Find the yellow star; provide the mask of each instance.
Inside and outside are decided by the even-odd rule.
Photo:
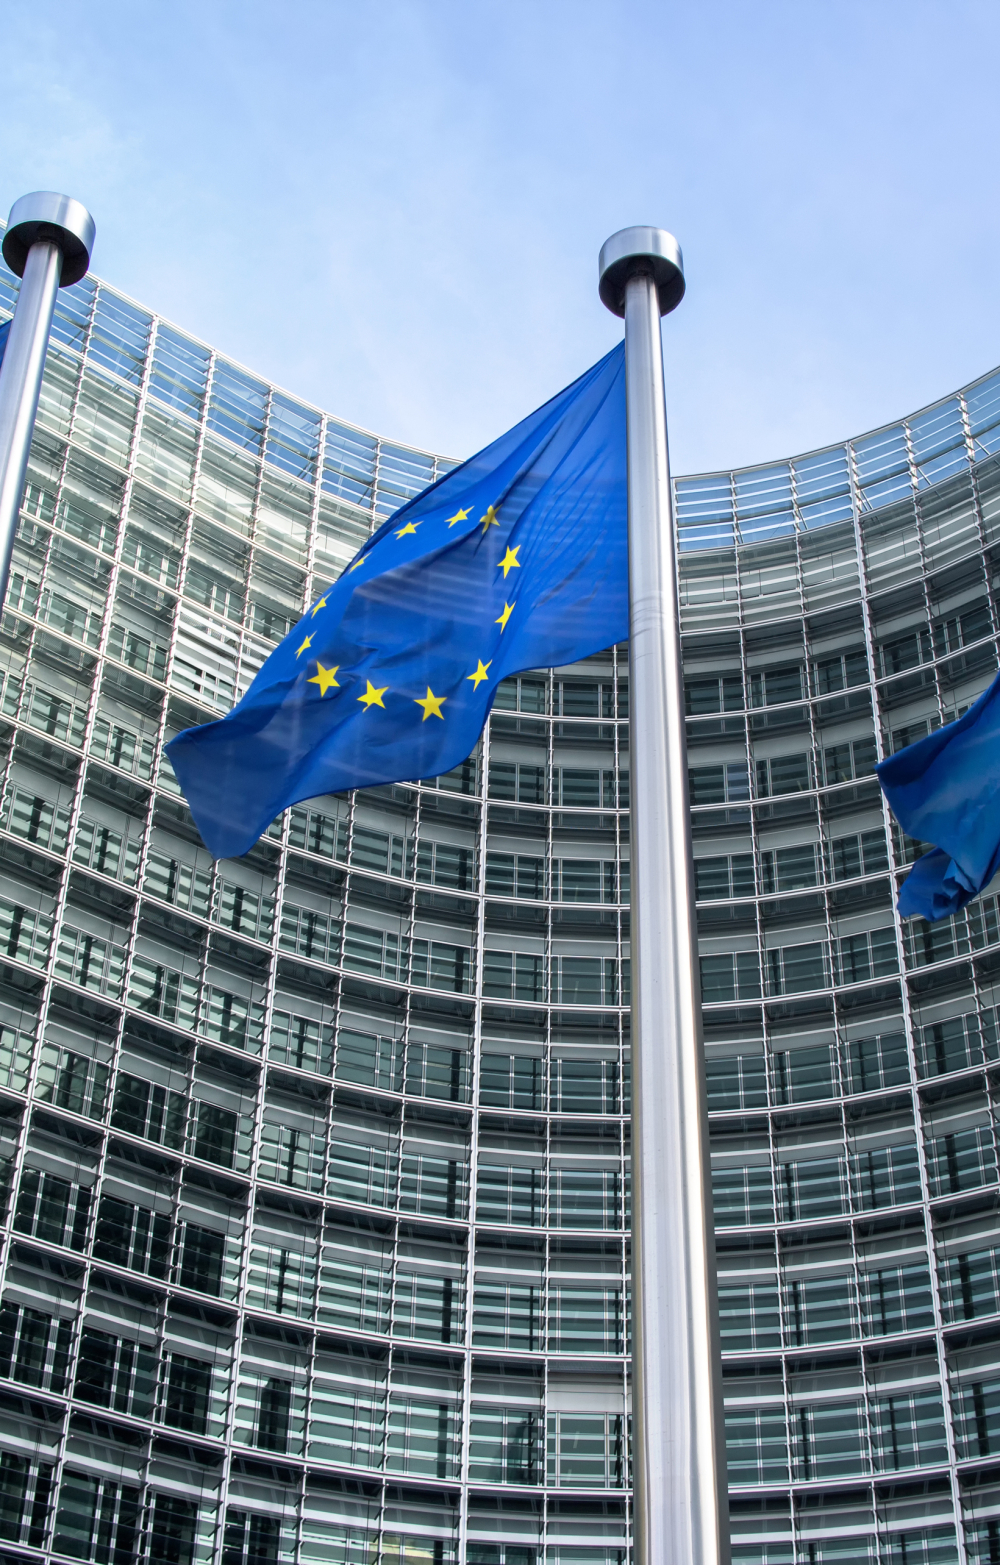
[[[324,595],[315,605],[312,610],[312,617],[314,617],[321,609],[327,605],[327,597]]]
[[[423,722],[433,715],[443,720],[442,706],[447,697],[434,695],[430,686],[428,684],[426,698],[415,698],[415,703],[421,706],[424,710]]]
[[[359,702],[363,703],[367,710],[373,705],[377,705],[384,709],[384,703],[382,698],[389,687],[382,687],[378,690],[373,686],[370,680],[368,680],[366,693],[358,698]]]
[[[499,526],[499,522],[496,516],[495,506],[489,505],[485,514],[480,520],[483,527],[484,535],[490,526]]]
[[[312,640],[312,636],[306,636],[294,655],[298,658],[311,644]]]
[[[335,677],[340,665],[329,669],[325,668],[321,663],[317,661],[317,675],[312,677],[306,682],[319,684],[321,697],[322,699],[330,688],[339,688],[339,683]]]
[[[467,509],[459,509],[452,518],[447,520],[447,526],[450,528],[457,523],[465,520],[469,516],[471,508]]]
[[[514,568],[521,568],[517,557],[520,545],[512,549],[508,546],[505,556],[498,564],[498,568],[503,568],[505,581],[510,570]]]
[[[352,572],[361,566],[364,562],[364,558],[358,558],[349,568],[348,573]]]
[[[415,524],[409,522],[396,532],[396,538],[401,538],[408,534],[415,534],[417,528],[420,524]]]
[[[505,600],[504,609],[501,615],[494,621],[501,626],[501,633],[505,629],[511,614],[515,605],[510,605]]]
[[[478,684],[488,678],[488,670],[491,666],[491,662],[485,665],[480,658],[478,662],[477,670],[467,678],[474,683],[474,689],[478,689]]]

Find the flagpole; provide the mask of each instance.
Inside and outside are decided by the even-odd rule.
[[[79,201],[53,192],[36,192],[18,199],[11,209],[2,244],[3,259],[22,282],[0,370],[0,602],[5,594],[57,289],[79,281],[88,270],[95,234],[95,221]]]
[[[660,318],[678,305],[685,289],[681,251],[673,236],[656,228],[636,227],[615,233],[602,248],[599,265],[601,301],[625,322],[627,410],[630,633],[632,1198],[632,1442],[636,1565],[728,1565],[729,1544],[710,1178],[682,689],[675,538],[670,491]]]

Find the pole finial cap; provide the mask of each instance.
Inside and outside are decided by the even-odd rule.
[[[12,206],[2,244],[3,259],[16,275],[23,277],[29,249],[37,241],[56,243],[64,254],[59,286],[68,286],[81,280],[88,270],[96,232],[95,222],[88,210],[75,199],[53,192],[34,192],[19,198]]]
[[[618,231],[603,244],[599,260],[599,292],[601,300],[610,311],[620,317],[625,315],[625,288],[629,277],[645,271],[652,274],[657,288],[661,316],[670,312],[680,303],[685,291],[682,252],[677,240],[665,230],[647,226],[635,226]]]

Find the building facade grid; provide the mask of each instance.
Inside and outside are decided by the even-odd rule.
[[[313,1562],[617,1565],[628,1553],[628,649],[504,682],[477,752],[447,777],[312,801],[286,813],[242,860],[212,863],[161,750],[178,730],[229,709],[273,647],[385,516],[454,464],[356,430],[269,385],[93,278],[60,293],[0,637],[0,1172],[0,1509],[5,1557],[243,1565]],[[747,1565],[854,1557],[944,1565],[1000,1558],[1000,1246],[998,1153],[1000,905],[993,891],[943,925],[899,922],[892,888],[920,850],[889,821],[872,771],[877,759],[964,711],[997,671],[1000,373],[891,428],[787,463],[676,480],[692,816],[713,1160],[734,1552]],[[17,280],[0,269],[0,313],[13,309]]]

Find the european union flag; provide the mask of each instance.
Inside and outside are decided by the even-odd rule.
[[[0,323],[0,365],[2,365],[4,355],[12,323],[12,319]]]
[[[1000,869],[1000,674],[966,714],[880,763],[876,769],[880,784],[901,827],[912,838],[934,844],[934,850],[919,858],[900,890],[898,906],[902,916],[921,916],[933,922],[948,916],[979,894]]]
[[[185,730],[166,749],[205,843],[217,858],[246,853],[276,815],[294,803],[326,793],[438,775],[460,764],[475,747],[500,680],[521,670],[570,663],[628,637],[626,426],[624,349],[621,345],[541,409],[394,513],[270,656],[240,702],[221,720]]]

